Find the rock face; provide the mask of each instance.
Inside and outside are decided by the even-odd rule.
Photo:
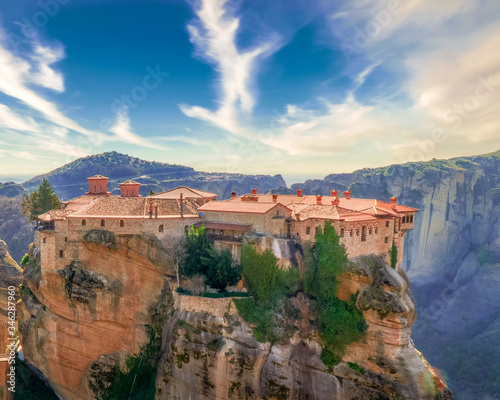
[[[23,305],[20,310],[19,328],[22,338],[23,350],[27,361],[41,372],[49,381],[58,395],[65,399],[93,399],[95,384],[91,369],[95,362],[107,363],[101,356],[123,362],[126,355],[135,354],[146,341],[145,327],[149,319],[149,311],[156,302],[165,284],[164,277],[173,273],[169,261],[156,238],[143,236],[128,236],[115,238],[114,246],[106,246],[110,243],[99,239],[110,237],[104,232],[100,235],[94,234],[92,241],[81,241],[78,258],[59,271],[40,269],[39,255],[35,246],[29,252],[30,260],[26,269],[26,282],[29,288],[23,299]]]
[[[296,400],[357,399],[451,399],[451,393],[418,351],[414,348],[410,338],[410,327],[415,319],[415,309],[409,292],[407,279],[377,258],[354,260],[342,276],[338,297],[346,298],[359,291],[358,308],[362,309],[369,326],[365,341],[350,345],[341,363],[333,368],[327,368],[320,359],[322,348],[315,330],[310,323],[312,317],[310,300],[300,291],[291,301],[300,313],[295,323],[298,330],[291,340],[281,344],[259,343],[252,335],[252,329],[236,313],[212,313],[207,306],[205,312],[191,311],[185,307],[177,311],[167,323],[163,340],[164,355],[160,363],[157,381],[157,399],[172,400],[190,399],[197,400],[261,399]]]
[[[175,276],[168,256],[154,237],[139,235],[115,236],[106,231],[94,231],[79,244],[78,258],[60,270],[41,269],[36,245],[30,247],[28,255],[19,325],[26,360],[48,380],[62,399],[88,400],[102,397],[117,376],[117,367],[126,372],[126,358],[139,352],[149,341],[146,325],[151,324],[151,316],[159,304],[168,304],[162,325],[161,350],[159,357],[155,399],[160,400],[208,399],[213,400],[246,399],[310,400],[337,399],[451,399],[451,393],[410,341],[410,327],[415,320],[415,311],[407,277],[385,265],[381,259],[374,257],[352,260],[341,277],[338,296],[345,299],[359,292],[357,306],[362,311],[369,326],[365,340],[349,346],[342,362],[333,368],[326,367],[321,360],[321,342],[313,320],[313,302],[301,291],[289,299],[294,310],[292,322],[296,330],[291,339],[278,344],[260,343],[252,336],[252,329],[238,314],[232,299],[214,299],[173,294],[169,283]]]
[[[414,328],[414,338],[417,345],[429,358],[432,363],[440,368],[448,378],[450,385],[457,399],[484,398],[497,398],[500,394],[499,368],[500,350],[498,346],[498,331],[500,324],[500,211],[500,151],[489,155],[454,159],[446,161],[435,160],[423,163],[412,163],[376,169],[365,169],[349,174],[332,174],[321,180],[308,181],[293,187],[303,189],[305,193],[328,193],[330,189],[344,190],[349,186],[353,197],[366,197],[387,198],[393,195],[398,197],[398,201],[421,210],[417,216],[414,230],[410,233],[405,247],[404,262],[413,286],[419,317]],[[497,367],[485,369],[485,364]]]
[[[13,286],[17,288],[22,283],[22,270],[12,258],[9,253],[5,242],[0,239],[0,328],[0,356],[3,356],[7,347],[11,343],[8,339],[8,331],[7,329],[9,320],[8,317],[8,287]],[[0,364],[0,400],[3,400],[7,398],[6,374],[8,365],[2,357]]]

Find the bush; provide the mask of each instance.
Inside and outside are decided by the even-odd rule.
[[[220,291],[225,291],[226,287],[237,284],[241,278],[240,265],[233,266],[231,254],[229,250],[224,250],[220,252],[216,251],[204,227],[203,226],[198,228],[192,227],[191,232],[188,232],[184,243],[186,256],[181,263],[181,273],[189,277],[200,274],[205,277],[205,284]]]
[[[240,315],[246,322],[254,326],[253,335],[260,342],[268,342],[275,343],[283,338],[278,333],[283,326],[282,321],[278,321],[278,315],[285,315],[285,297],[297,292],[300,280],[298,271],[292,269],[285,271],[279,269],[277,259],[269,248],[260,255],[252,245],[246,243],[242,249],[242,272],[244,284],[253,299],[239,299],[234,301]]]
[[[25,266],[29,261],[29,257],[28,254],[25,254],[22,259],[21,262],[21,266]]]

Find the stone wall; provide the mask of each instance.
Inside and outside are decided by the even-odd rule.
[[[204,211],[206,221],[212,221],[242,224],[252,224],[255,231],[259,233],[263,233],[271,235],[285,236],[287,234],[286,221],[285,217],[290,213],[285,207],[280,207],[278,206],[269,212],[264,214],[239,213],[235,212],[224,212]],[[277,217],[276,212],[279,211],[281,217]]]
[[[223,318],[227,315],[232,315],[237,314],[237,310],[232,298],[210,298],[198,296],[193,296],[179,295],[178,293],[174,293],[174,297],[176,308],[180,311],[203,313],[207,313],[217,318]]]

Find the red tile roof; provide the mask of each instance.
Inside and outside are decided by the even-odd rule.
[[[86,179],[110,179],[101,175],[95,175]]]
[[[216,198],[217,194],[212,193],[203,191],[196,189],[190,188],[185,186],[181,186],[176,188],[167,190],[151,196],[155,198],[167,198],[171,199],[175,198],[176,199],[180,198],[181,193],[184,198],[190,198],[194,199],[205,198]]]
[[[291,209],[281,204],[277,203],[246,202],[216,201],[211,201],[202,206],[197,209],[201,212],[209,211],[228,212],[245,213],[249,213],[264,214],[276,207],[279,206],[283,207],[290,211]]]

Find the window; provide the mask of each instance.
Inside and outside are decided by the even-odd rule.
[[[101,227],[104,227],[105,225],[105,220],[101,220]]]
[[[355,235],[358,236],[359,236],[359,230],[355,230]]]
[[[343,229],[345,228],[341,228],[340,231],[340,237],[344,237],[345,230]]]
[[[390,225],[389,221],[386,221],[386,227],[389,227],[389,223]]]
[[[43,238],[43,243],[46,243],[46,238]]]
[[[362,227],[361,236],[361,241],[366,241],[366,227],[364,226]]]
[[[349,235],[351,238],[353,235],[353,230],[350,230]]]
[[[413,215],[411,215],[410,218],[410,223],[413,223]]]
[[[318,228],[317,226],[315,229],[315,234],[318,234],[320,230],[319,226]]]
[[[311,231],[310,227],[307,227],[306,230],[306,234],[309,235]]]
[[[385,237],[385,243],[388,243],[389,242],[389,238],[387,237]]]
[[[64,253],[63,250],[60,250],[59,253],[59,257],[62,258],[64,257]]]
[[[68,237],[65,237],[65,242],[69,241],[68,240]]]
[[[86,225],[86,221],[84,218],[82,221],[82,227],[85,227]]]
[[[372,235],[372,228],[369,228],[368,230],[368,234],[371,235]]]
[[[120,220],[120,227],[124,227],[125,223],[124,225],[124,220]]]
[[[374,228],[374,233],[377,234],[378,232],[378,228]]]
[[[160,225],[159,228],[158,232],[159,231],[160,232],[164,232],[164,225]]]

